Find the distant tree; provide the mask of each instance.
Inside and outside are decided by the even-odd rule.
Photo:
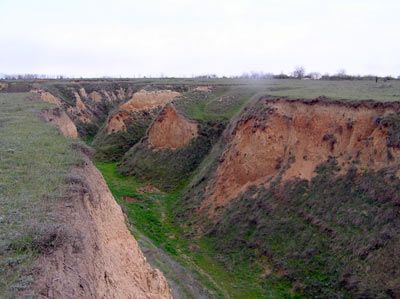
[[[249,73],[244,73],[238,77],[248,79],[271,79],[273,78],[273,74],[271,73],[265,73],[261,71],[261,72],[252,71]]]
[[[316,72],[312,72],[308,74],[307,74],[306,78],[307,77],[314,80],[318,80],[322,78],[322,75],[320,73]]]
[[[337,76],[340,78],[344,78],[347,77],[347,74],[345,69],[341,69],[337,72]]]
[[[283,73],[279,73],[281,74],[275,75],[272,77],[275,79],[287,79],[291,78],[287,75]]]
[[[305,75],[305,68],[302,66],[297,66],[293,72],[293,77],[294,77],[298,79],[300,79],[304,77]]]

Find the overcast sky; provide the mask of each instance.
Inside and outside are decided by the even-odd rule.
[[[0,0],[0,73],[39,73],[81,76],[118,76],[159,75],[190,76],[196,74],[215,73],[219,75],[239,74],[250,71],[279,72],[289,73],[298,65],[303,65],[308,73],[313,71],[334,73],[343,68],[352,74],[400,75],[400,0],[336,0],[332,1],[314,0],[203,0],[199,1],[179,0]]]

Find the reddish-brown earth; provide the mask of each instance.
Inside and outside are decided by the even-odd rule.
[[[46,109],[41,111],[41,115],[43,119],[59,129],[62,134],[67,137],[74,138],[78,138],[78,133],[75,125],[69,117],[62,109],[58,108],[54,108],[52,109]]]
[[[163,110],[150,128],[148,134],[148,141],[152,148],[159,149],[176,149],[181,148],[189,144],[191,140],[197,137],[198,133],[198,127],[196,123],[186,118],[177,112],[175,108],[171,105],[167,105]]]
[[[342,173],[349,169],[356,161],[358,171],[361,172],[366,169],[378,170],[399,163],[400,149],[387,147],[388,130],[376,120],[395,112],[390,106],[347,105],[343,104],[318,102],[314,104],[300,101],[275,100],[267,104],[266,112],[260,117],[249,117],[238,121],[229,139],[229,143],[222,157],[216,173],[215,182],[209,186],[207,191],[209,195],[203,203],[202,208],[210,207],[211,214],[217,207],[222,207],[251,185],[269,185],[271,181],[279,179],[284,182],[295,178],[309,180],[316,175],[315,171],[317,166],[333,157],[337,160]]]
[[[201,85],[203,86],[198,86],[194,88],[194,91],[207,92],[211,92],[213,88],[212,86],[208,85]]]
[[[75,106],[69,107],[66,111],[71,114],[77,115],[79,120],[83,123],[91,123],[93,118],[93,115],[91,111],[87,108],[80,95],[78,92],[74,92],[75,100]]]
[[[4,90],[8,88],[8,84],[6,83],[0,83],[0,91],[3,90]]]
[[[127,130],[127,123],[131,118],[130,113],[135,112],[150,110],[157,108],[162,107],[169,103],[181,94],[174,91],[169,90],[149,91],[142,90],[133,94],[131,99],[127,102],[121,105],[118,110],[108,118],[107,123],[105,129],[106,133],[109,134]]]
[[[35,287],[41,298],[153,298],[171,298],[169,287],[161,272],[150,267],[142,253],[137,243],[126,226],[125,219],[120,207],[113,198],[102,176],[87,156],[83,167],[75,167],[69,177],[69,189],[66,198],[58,204],[58,208],[54,215],[58,223],[57,237],[60,244],[56,249],[44,254],[37,262]]]
[[[136,241],[128,229],[125,218],[120,207],[116,202],[109,190],[105,181],[88,156],[82,152],[82,164],[73,168],[67,178],[68,187],[65,197],[57,203],[52,215],[56,222],[55,226],[47,232],[48,238],[55,238],[51,242],[52,246],[43,249],[43,253],[36,262],[33,272],[35,277],[33,288],[40,298],[118,298],[147,299],[172,298],[168,285],[162,273],[148,264]],[[56,108],[52,110],[44,110],[42,114],[45,120],[55,124],[63,134],[70,137],[70,121],[64,121],[67,116],[64,111]]]
[[[141,90],[133,95],[131,99],[127,102],[121,105],[120,108],[123,110],[133,111],[150,109],[163,106],[175,99],[181,93],[175,91],[167,90],[149,91]]]
[[[127,130],[126,121],[128,121],[130,117],[129,113],[125,111],[119,111],[114,114],[107,120],[106,129],[107,134],[115,133],[116,132],[125,131]]]
[[[57,105],[59,107],[63,106],[62,105],[61,100],[49,92],[41,89],[35,89],[30,92],[32,92],[38,95],[40,99],[41,100],[45,102],[46,102]]]
[[[97,91],[95,91],[91,92],[88,96],[89,98],[95,102],[101,102],[102,98],[101,94]]]

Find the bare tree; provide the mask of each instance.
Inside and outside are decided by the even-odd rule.
[[[293,77],[300,79],[304,77],[305,73],[305,68],[302,66],[297,66],[293,72]]]
[[[345,69],[340,69],[337,74],[338,77],[346,77],[347,76],[346,71]]]

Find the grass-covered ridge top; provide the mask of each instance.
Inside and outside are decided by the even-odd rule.
[[[31,100],[28,93],[14,93],[12,94],[0,94],[0,178],[0,241],[0,297],[12,297],[28,288],[33,279],[29,272],[30,266],[39,252],[48,235],[51,231],[53,219],[49,213],[55,201],[62,197],[64,191],[65,177],[72,166],[80,161],[79,155],[71,148],[72,141],[61,135],[57,129],[43,122],[38,115],[41,109],[48,108],[49,104]]]

